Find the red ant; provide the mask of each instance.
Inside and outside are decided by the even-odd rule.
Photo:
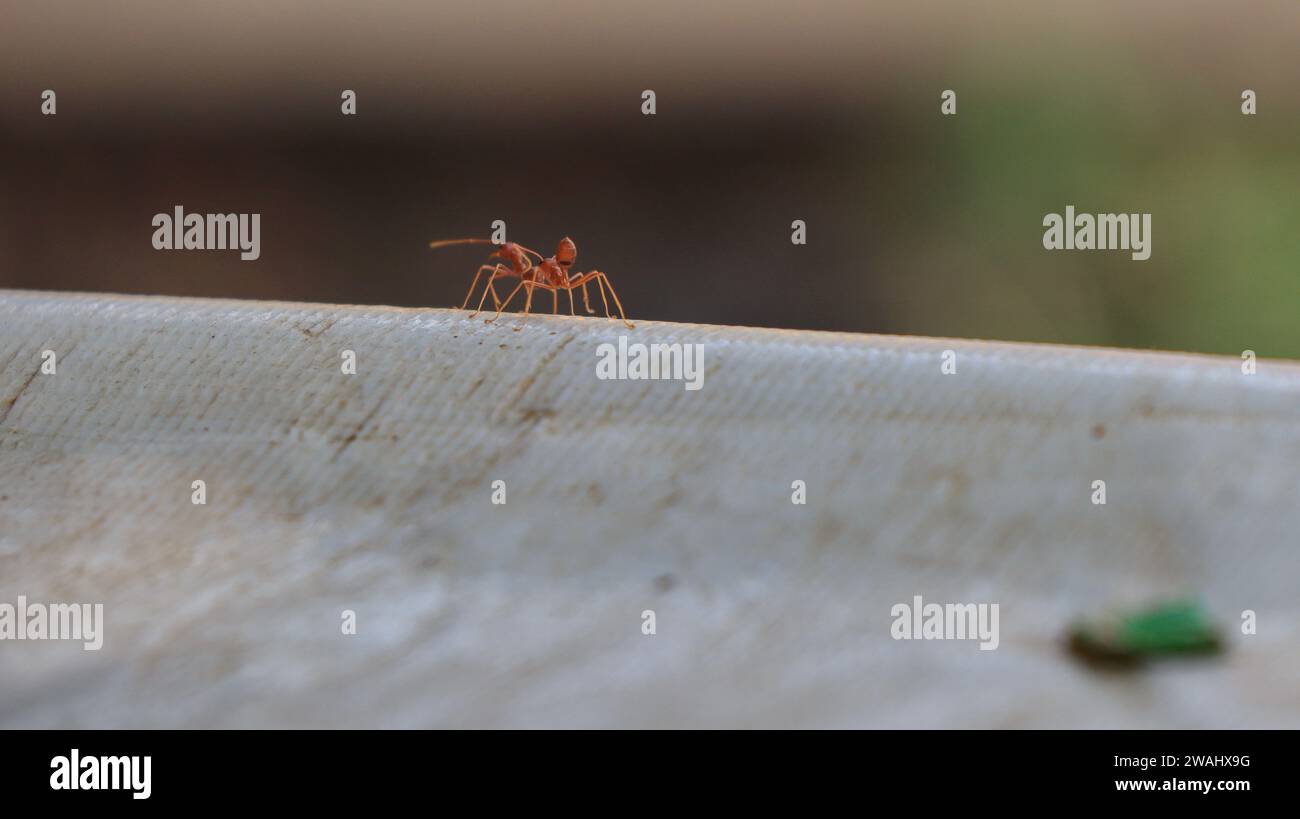
[[[630,329],[635,326],[626,319],[622,306],[607,275],[597,269],[587,273],[569,272],[577,256],[576,244],[566,236],[559,242],[555,256],[545,258],[539,253],[512,242],[503,243],[489,256],[489,260],[500,259],[505,261],[480,265],[468,294],[460,309],[466,308],[484,270],[492,271],[479,302],[471,317],[481,312],[488,293],[492,294],[497,314],[485,323],[494,322],[522,288],[527,288],[524,316],[530,312],[534,289],[550,290],[553,300],[553,314],[558,314],[558,290],[564,290],[568,293],[571,315],[575,315],[573,289],[581,288],[585,308],[588,314],[596,314],[589,301],[587,282],[596,281],[608,318],[612,319],[605,293],[607,287],[623,321]],[[518,277],[521,281],[502,302],[495,289],[495,280]],[[436,248],[459,244],[493,244],[489,239],[467,238],[430,242],[430,248]],[[537,258],[536,265],[529,256]]]

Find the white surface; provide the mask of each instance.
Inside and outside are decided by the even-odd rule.
[[[1300,472],[1300,366],[1265,360],[1247,377],[1234,359],[1084,349],[680,325],[541,318],[489,326],[453,311],[0,292],[0,598],[106,604],[105,648],[93,653],[69,643],[0,642],[0,726],[1281,726],[1300,727],[1296,584]],[[1217,660],[1159,665],[1135,674],[1095,674],[1064,654],[1059,641],[1073,615],[1180,591],[1200,593],[1229,629],[1230,650]],[[892,641],[890,607],[917,594],[932,602],[999,602],[1002,646],[986,653],[970,642]],[[597,381],[595,346],[626,331],[633,342],[702,341],[708,375],[697,393],[671,381]],[[1257,610],[1259,635],[1237,634],[1237,615]],[[359,635],[340,635],[341,610],[357,611]],[[58,352],[57,375],[38,374],[42,349]],[[340,374],[341,350],[357,351],[358,375]],[[208,505],[190,504],[192,480],[207,481]],[[808,505],[789,503],[794,479],[808,482]],[[641,635],[641,610],[656,610],[658,634]],[[940,374],[942,350],[957,351],[957,375]],[[1092,480],[1107,480],[1108,504],[1091,504]],[[492,506],[490,483],[505,480],[509,503]]]

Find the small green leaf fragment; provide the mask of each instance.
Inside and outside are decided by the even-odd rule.
[[[1125,663],[1134,663],[1144,659],[1162,656],[1208,654],[1216,653],[1222,649],[1222,641],[1218,630],[1209,615],[1199,604],[1188,601],[1176,601],[1132,612],[1114,614],[1077,624],[1070,630],[1070,647],[1076,653],[1089,660]]]

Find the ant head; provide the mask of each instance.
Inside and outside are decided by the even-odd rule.
[[[559,242],[555,256],[556,260],[562,265],[567,267],[575,262],[577,254],[576,244],[569,237],[565,237]]]
[[[523,251],[519,245],[509,242],[505,242],[492,255],[492,257],[499,258],[509,262],[513,267],[522,264],[525,258]]]

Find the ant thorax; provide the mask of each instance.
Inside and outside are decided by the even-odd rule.
[[[555,257],[551,257],[544,260],[537,268],[538,274],[547,284],[556,285],[563,285],[567,283],[567,276],[564,270]]]

